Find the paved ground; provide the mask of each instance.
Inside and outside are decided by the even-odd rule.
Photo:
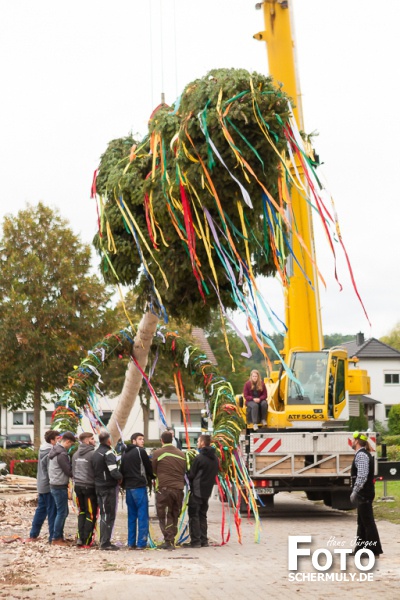
[[[211,598],[251,600],[267,595],[278,596],[280,600],[296,598],[321,599],[331,595],[354,600],[381,595],[386,600],[397,600],[400,596],[400,526],[383,521],[378,523],[384,554],[369,573],[370,581],[360,581],[360,572],[354,565],[354,559],[349,557],[347,570],[341,571],[337,557],[328,573],[340,581],[290,581],[288,566],[288,536],[312,535],[312,549],[327,548],[333,551],[332,538],[348,547],[356,531],[355,514],[336,511],[307,501],[299,495],[278,494],[275,508],[263,519],[260,544],[254,542],[254,520],[242,519],[243,544],[239,544],[233,523],[232,536],[228,544],[199,549],[178,549],[174,551],[148,550],[142,553],[126,551],[126,506],[120,507],[115,537],[122,544],[120,552],[107,553],[96,550],[85,550],[57,548],[44,544],[23,544],[18,541],[0,545],[1,573],[11,573],[0,592],[0,597],[9,600],[59,597],[65,599],[106,600],[110,599],[127,600],[137,596],[141,600],[151,600],[160,595],[178,600],[207,600]],[[211,503],[209,514],[210,537],[215,544],[220,544],[222,505],[215,498]],[[0,536],[24,530],[26,536],[34,507],[28,507],[25,522],[11,528],[4,521],[0,523]],[[319,576],[307,556],[299,560],[300,578],[310,578]],[[67,528],[71,534],[75,528],[76,515],[69,515]],[[152,520],[153,536],[160,538],[156,520]]]

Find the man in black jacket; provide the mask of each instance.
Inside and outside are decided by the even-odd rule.
[[[95,439],[93,433],[89,432],[84,432],[79,437],[80,444],[72,459],[72,467],[76,498],[79,509],[78,522],[78,538],[76,543],[78,547],[89,547],[92,543],[92,538],[97,516],[97,500],[92,459],[95,448]]]
[[[211,439],[209,435],[201,434],[198,439],[198,443],[199,453],[194,460],[188,474],[188,478],[190,483],[190,494],[188,508],[189,522],[190,542],[188,546],[195,548],[205,547],[208,546],[207,528],[207,520],[208,504],[219,468],[218,459],[216,455],[215,450],[211,445]]]
[[[352,448],[356,452],[351,469],[352,486],[351,501],[357,508],[357,539],[354,552],[364,548],[371,550],[376,557],[383,553],[383,552],[373,512],[373,501],[375,496],[374,473],[374,461],[368,439],[366,434],[355,432],[353,436]]]
[[[116,457],[111,447],[111,439],[110,434],[106,432],[101,432],[99,436],[100,445],[93,454],[92,461],[94,472],[95,485],[98,504],[100,508],[100,550],[119,550],[118,546],[111,544],[111,537],[116,516],[117,498],[119,489],[119,485],[122,481],[122,475],[118,469],[117,464]]]
[[[128,548],[133,549],[141,550],[146,549],[149,530],[148,499],[147,490],[148,480],[154,479],[151,463],[147,453],[144,447],[144,437],[142,433],[134,433],[131,437],[131,444],[128,445],[122,457],[121,465],[120,469],[124,479],[124,487],[126,490],[126,501],[128,513]]]

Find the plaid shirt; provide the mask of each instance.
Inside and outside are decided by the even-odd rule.
[[[355,465],[357,469],[357,475],[356,480],[354,484],[353,491],[358,493],[362,489],[367,479],[369,472],[369,459],[366,453],[364,452],[357,451],[355,458]]]

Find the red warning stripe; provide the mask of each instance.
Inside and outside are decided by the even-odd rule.
[[[266,438],[255,448],[255,452],[259,453],[263,451],[269,443],[270,444],[273,440],[273,438]],[[281,439],[278,439],[274,445],[267,451],[271,452],[275,452],[281,445]],[[258,441],[262,438],[257,438],[256,440],[255,438],[255,443],[260,442]]]
[[[276,443],[270,450],[270,452],[275,452],[281,445],[281,439],[278,439]]]
[[[272,438],[266,438],[258,445],[255,451],[257,452],[261,452],[272,440]]]

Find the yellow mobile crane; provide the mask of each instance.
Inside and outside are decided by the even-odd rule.
[[[349,394],[370,394],[370,382],[366,371],[349,366],[347,351],[340,347],[324,350],[315,259],[311,209],[294,187],[291,193],[292,208],[298,232],[309,251],[309,256],[303,249],[295,235],[291,240],[293,252],[298,261],[288,265],[289,284],[285,291],[285,319],[287,328],[283,356],[293,375],[289,377],[282,367],[272,372],[266,380],[268,392],[268,408],[267,427],[255,431],[248,427],[242,439],[242,448],[247,457],[248,468],[261,504],[270,503],[278,491],[305,490],[309,499],[320,500],[336,508],[350,509],[350,467],[353,457],[351,446],[352,434],[344,430],[343,423],[349,419]],[[294,100],[293,112],[299,128],[303,129],[300,92],[297,79],[294,40],[292,35],[290,2],[281,0],[267,0],[255,6],[263,9],[265,30],[255,35],[256,40],[266,41],[270,75],[283,84],[283,90]],[[374,448],[375,437],[372,433],[369,440]]]
[[[306,420],[310,427],[320,428],[325,424],[331,428],[349,419],[349,394],[370,394],[370,383],[366,371],[349,367],[347,351],[337,348],[324,351],[317,277],[315,265],[315,253],[312,223],[311,208],[295,187],[291,193],[292,207],[300,237],[308,248],[309,254],[304,251],[297,237],[293,236],[291,244],[298,262],[291,260],[288,266],[288,277],[290,282],[285,291],[285,320],[287,328],[283,354],[295,377],[292,381],[280,371],[271,373],[269,388],[269,397],[268,427],[303,427]],[[268,0],[257,5],[264,10],[265,30],[255,35],[256,39],[266,41],[270,74],[276,81],[283,82],[283,89],[294,101],[293,112],[300,130],[304,129],[300,94],[296,71],[295,46],[292,34],[290,2],[281,0]]]

